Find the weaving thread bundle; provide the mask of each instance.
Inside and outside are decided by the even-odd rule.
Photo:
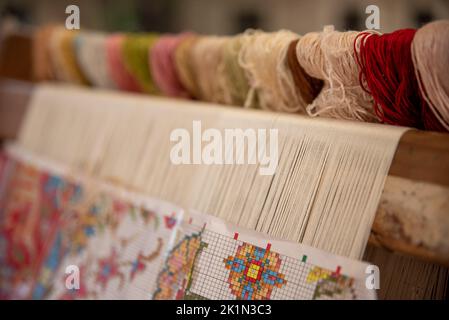
[[[38,29],[35,33],[33,37],[33,71],[34,79],[38,81],[44,81],[51,80],[55,79],[54,68],[53,70],[51,54],[49,47],[49,43],[52,36],[52,32],[57,26],[49,25]]]
[[[306,107],[307,113],[311,116],[323,116],[335,118],[355,120],[371,122],[377,122],[377,118],[372,107],[372,97],[367,94],[362,88],[359,83],[358,67],[354,54],[354,45],[358,32],[351,31],[347,32],[342,32],[334,31],[333,28],[326,27],[324,31],[320,33],[309,33],[300,38],[296,47],[297,51],[297,56],[299,63],[310,76],[324,80],[324,86],[320,93],[314,101]]]
[[[283,30],[273,33],[266,33],[259,31],[254,31],[250,30],[245,33],[242,38],[242,45],[239,57],[240,64],[247,74],[252,92],[256,94],[261,108],[275,111],[298,112],[303,112],[305,107],[305,103],[297,90],[290,70],[287,61],[287,51],[289,46],[292,41],[296,40],[299,36],[292,32]],[[245,106],[252,104],[251,91],[248,99],[245,103]]]
[[[242,36],[238,35],[229,39],[224,45],[222,54],[223,56],[223,65],[222,69],[223,75],[225,81],[223,89],[225,92],[225,96],[228,100],[225,102],[231,105],[244,106],[249,90],[249,84],[244,70],[239,63],[239,57],[242,44]]]
[[[64,57],[61,51],[62,44],[61,44],[65,30],[60,27],[55,27],[51,34],[48,45],[48,49],[50,53],[51,62],[54,73],[55,79],[59,81],[67,81],[68,77],[64,75],[65,69],[63,62]]]
[[[198,40],[198,36],[194,35],[190,35],[181,41],[177,47],[175,51],[175,66],[179,79],[182,84],[193,98],[199,98],[199,91],[197,83],[196,76],[192,63],[191,50],[195,44]]]
[[[321,90],[323,86],[323,81],[309,76],[301,66],[298,61],[296,54],[296,48],[299,40],[295,40],[290,43],[287,54],[287,59],[289,67],[292,71],[292,76],[298,90],[302,96],[303,100],[308,104],[312,103]]]
[[[137,81],[144,92],[154,94],[159,92],[159,89],[154,84],[148,59],[149,51],[150,53],[152,47],[157,40],[157,35],[153,34],[143,35],[138,34],[136,35],[126,35],[122,45],[123,62],[128,71]]]
[[[162,92],[164,94],[168,96],[189,98],[189,94],[185,89],[179,79],[175,65],[175,53],[176,49],[181,42],[188,34],[182,34],[178,35],[164,35],[159,38],[150,50],[149,57],[149,61],[153,77],[155,82]]]
[[[223,55],[222,57],[223,47],[228,39],[225,37],[200,37],[194,44],[191,50],[192,65],[196,75],[199,98],[201,100],[212,102],[223,103],[231,99],[225,97],[225,94],[223,88],[225,85],[225,80],[223,76]]]
[[[416,31],[412,29],[404,29],[388,34],[381,35],[362,33],[359,37],[360,40],[357,52],[358,61],[360,66],[360,79],[362,84],[365,88],[372,96],[375,102],[374,109],[380,120],[385,123],[396,125],[424,128],[422,115],[426,114],[428,107],[422,98],[419,89],[413,66],[411,54],[411,44]]]
[[[434,130],[441,130],[444,128],[447,132],[449,129],[449,81],[447,75],[447,70],[449,70],[449,61],[448,57],[449,47],[449,21],[437,21],[426,25],[417,31],[411,45],[411,50],[413,62],[421,93],[434,115],[441,125],[439,125],[425,114],[423,118],[425,127]]]
[[[51,33],[50,46],[53,68],[55,70],[56,78],[61,81],[79,84],[86,84],[88,83],[78,64],[76,55],[75,54],[75,45],[74,40],[77,33],[73,31],[66,30],[66,28],[58,27]]]
[[[139,92],[141,90],[140,86],[134,78],[125,67],[122,54],[122,46],[125,39],[125,36],[121,34],[116,34],[107,37],[106,44],[107,62],[109,70],[111,77],[118,88],[122,90],[129,91]]]
[[[107,36],[101,33],[87,32],[77,33],[75,41],[76,53],[78,63],[83,73],[92,85],[104,88],[109,88],[114,89],[115,85],[110,76],[107,57],[106,46]]]
[[[205,108],[192,102],[122,95],[104,92],[94,93],[84,89],[43,86],[36,91],[18,140],[22,147],[103,180],[118,182],[133,190],[218,216],[230,222],[289,240],[296,241],[352,258],[361,258],[366,244],[385,178],[398,141],[405,128],[369,126],[357,123],[348,124],[322,119],[311,121],[301,117],[277,116],[273,118],[271,113],[255,113],[250,111],[220,108]],[[202,166],[174,165],[167,159],[172,145],[167,137],[174,128],[191,128],[193,120],[202,120],[204,128],[277,128],[279,132],[279,165],[275,176],[261,176],[256,165],[244,165],[230,166],[216,165]],[[224,149],[226,155],[233,150]]]
[[[379,122],[431,130],[449,131],[448,85],[444,73],[448,68],[446,56],[447,46],[448,21],[430,24],[418,30],[407,29],[384,35],[368,32],[336,32],[331,25],[322,32],[312,32],[301,36],[286,30],[269,33],[251,30],[236,36],[199,36],[192,34],[169,35],[145,34],[118,34],[105,37],[91,36],[87,33],[77,34],[59,27],[44,27],[35,33],[35,77],[39,80],[55,79],[86,85],[86,78],[96,86],[111,88],[116,87],[123,90],[190,98],[232,105],[306,114],[313,117],[320,116],[368,122]]]

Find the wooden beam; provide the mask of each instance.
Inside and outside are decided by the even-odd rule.
[[[33,68],[32,53],[32,38],[30,34],[16,33],[8,33],[0,39],[1,43],[0,44],[1,48],[0,55],[0,76],[5,77],[26,81],[31,81],[32,79]]]
[[[370,243],[395,252],[403,253],[446,266],[449,266],[449,187],[425,182],[392,176],[388,176],[383,191],[371,232]]]
[[[412,180],[432,183],[449,186],[449,134],[443,133],[414,130],[411,130],[404,133],[400,141],[389,171],[389,175],[405,178]]]

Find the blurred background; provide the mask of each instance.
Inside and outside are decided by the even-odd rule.
[[[37,25],[53,22],[63,23],[66,17],[65,8],[72,3],[80,7],[81,29],[85,28],[109,31],[143,31],[176,32],[189,30],[205,34],[232,34],[241,32],[248,28],[260,28],[270,32],[284,28],[301,34],[312,31],[321,30],[324,25],[333,24],[339,30],[364,30],[366,16],[365,9],[370,4],[378,5],[380,11],[381,32],[390,32],[400,28],[417,27],[431,20],[449,18],[449,0],[381,0],[375,1],[351,0],[187,0],[19,0],[0,0],[0,19],[11,24],[18,22],[28,25]]]

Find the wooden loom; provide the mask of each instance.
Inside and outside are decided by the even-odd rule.
[[[409,255],[448,267],[449,261],[449,134],[413,130],[405,133],[400,141],[392,163],[372,229],[369,244],[399,253]],[[0,140],[15,139],[34,86],[28,82],[2,80],[0,84]],[[368,249],[369,254],[373,249]]]
[[[438,226],[449,233],[449,134],[412,130],[407,132],[402,136],[392,163],[383,194],[371,232],[370,243],[395,251],[408,254],[449,267],[449,239],[443,231],[436,234],[438,238],[432,240],[433,246],[426,238],[434,226]],[[29,99],[33,90],[33,84],[11,81],[2,81],[0,88],[0,136],[2,140],[15,138],[22,118],[25,113]],[[418,201],[423,207],[411,208],[408,204],[412,198]],[[423,208],[426,204],[432,207]],[[431,206],[435,202],[439,205]]]

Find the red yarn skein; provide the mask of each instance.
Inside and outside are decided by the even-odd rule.
[[[375,102],[374,107],[376,114],[383,123],[420,128],[428,126],[427,122],[433,122],[429,117],[430,110],[420,92],[411,55],[411,46],[416,30],[412,29],[403,29],[392,33],[381,35],[369,33],[361,33],[354,42],[355,49],[358,42],[360,43],[360,49],[354,50],[360,69],[360,84],[365,90],[372,95]]]

